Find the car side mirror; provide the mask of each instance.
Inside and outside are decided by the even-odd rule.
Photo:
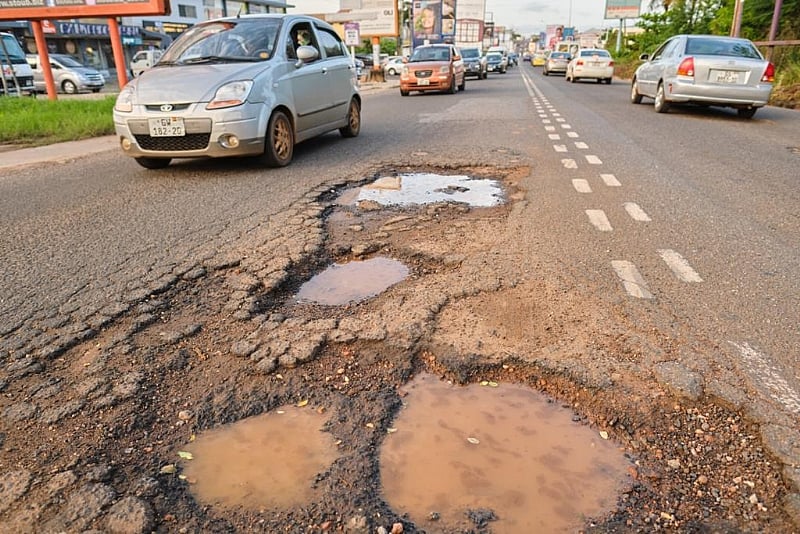
[[[299,46],[296,52],[299,64],[312,62],[319,58],[319,51],[315,47],[307,45]]]
[[[457,55],[454,55],[453,58],[454,61],[458,61],[462,59],[461,56]]]
[[[642,53],[639,57],[640,60],[644,60],[645,61],[649,59],[649,55],[645,53],[643,55]]]
[[[407,57],[403,57],[402,59],[402,63],[404,63],[404,64],[409,62],[409,59]]]

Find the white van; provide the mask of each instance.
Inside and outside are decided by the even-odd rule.
[[[34,87],[33,72],[30,66],[26,60],[25,54],[14,35],[7,33],[0,33],[0,70],[2,70],[2,77],[0,77],[0,95],[30,95],[34,93]]]
[[[162,50],[142,50],[135,54],[132,59],[129,66],[133,77],[137,77],[143,71],[153,66],[160,58],[162,54]]]

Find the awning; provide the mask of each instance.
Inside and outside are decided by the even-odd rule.
[[[142,28],[141,31],[141,35],[143,39],[156,40],[160,40],[162,44],[162,48],[165,48],[171,44],[173,40],[172,37],[166,34],[149,30]]]

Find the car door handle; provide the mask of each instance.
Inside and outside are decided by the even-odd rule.
[[[328,70],[328,68],[327,67],[323,67],[321,70],[322,74],[326,74]]]

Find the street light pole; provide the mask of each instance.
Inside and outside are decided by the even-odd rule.
[[[569,6],[568,27],[572,27],[572,12],[573,2],[574,1],[570,0],[569,5]]]

